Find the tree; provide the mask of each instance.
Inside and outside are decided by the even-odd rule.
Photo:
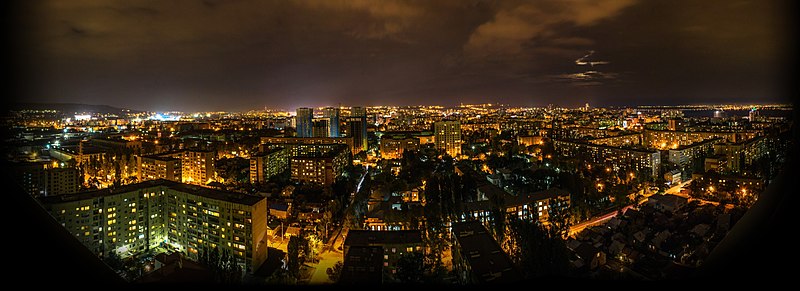
[[[421,283],[423,278],[424,268],[423,266],[424,260],[423,254],[419,252],[408,252],[399,256],[396,265],[397,267],[395,277],[399,282],[406,283]]]
[[[334,264],[335,265],[331,267],[326,270],[326,274],[327,274],[329,279],[334,282],[338,282],[339,278],[340,278],[343,267],[343,265],[342,261],[338,261],[338,262]]]
[[[565,239],[569,233],[569,231],[571,224],[571,212],[566,205],[568,202],[564,199],[554,198],[548,200],[548,220],[550,223],[550,228],[554,230],[556,234]]]
[[[553,228],[547,229],[537,221],[530,221],[519,219],[512,219],[509,223],[508,232],[507,249],[512,260],[524,273],[527,278],[546,276],[565,276],[569,270],[569,265],[568,254],[565,243],[561,237]]]
[[[299,270],[301,263],[300,258],[301,248],[302,250],[301,241],[303,239],[298,236],[291,236],[287,245],[287,266],[289,274],[295,277],[299,276]]]

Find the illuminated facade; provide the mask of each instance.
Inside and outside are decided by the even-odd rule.
[[[435,145],[437,149],[443,150],[452,157],[458,157],[461,153],[461,143],[462,145],[460,123],[459,121],[440,121],[435,123],[434,124]]]
[[[597,138],[593,139],[589,139],[588,142],[594,144],[599,145],[603,145],[617,147],[641,145],[642,135],[643,134],[637,133],[633,134],[621,135]]]
[[[268,151],[258,153],[250,158],[250,183],[265,183],[273,176],[277,175],[285,171],[288,167],[289,162],[287,153],[288,151],[282,147],[277,147],[266,150]]]
[[[540,145],[544,144],[543,143],[543,137],[541,136],[518,136],[517,138],[518,144],[525,146]]]
[[[329,119],[329,132],[328,137],[340,137],[340,109],[333,107],[327,107],[323,109],[323,117]]]
[[[362,116],[351,116],[347,117],[348,131],[348,135],[352,138],[355,145],[353,153],[359,153],[368,149],[367,134],[367,130],[366,117]]]
[[[214,180],[215,168],[214,164],[216,157],[215,152],[207,150],[188,149],[180,151],[162,154],[158,155],[181,159],[182,171],[182,182],[184,183],[204,185]]]
[[[47,196],[76,193],[79,187],[79,176],[77,168],[58,168],[48,162],[14,162],[10,164],[12,174],[16,182],[23,188],[24,192],[29,194],[34,197]]]
[[[404,151],[409,150],[418,150],[419,148],[420,142],[419,138],[415,137],[399,136],[383,136],[380,141],[380,149],[381,157],[387,159],[397,159],[401,158]]]
[[[343,172],[345,167],[350,164],[351,155],[347,147],[342,145],[328,145],[314,146],[304,145],[306,146],[295,147],[297,153],[292,154],[290,159],[291,179],[295,181],[318,183],[324,185],[331,185]]]
[[[295,121],[296,133],[297,137],[313,137],[313,108],[303,108],[298,108],[296,111]]]
[[[694,131],[676,131],[662,130],[644,129],[642,140],[642,145],[649,148],[660,149],[664,150],[669,149],[674,149],[680,146],[685,146],[711,139],[720,138],[728,142],[736,142],[754,137],[756,133],[752,132],[748,133],[738,132],[716,132]]]
[[[648,174],[655,178],[659,175],[661,159],[659,151],[655,151],[614,147],[602,145],[597,145],[576,141],[554,140],[554,146],[557,153],[562,156],[569,157],[576,157],[587,163],[604,165],[612,168],[616,171],[621,169],[624,170],[633,170],[637,172],[643,172]]]
[[[139,181],[144,181],[160,179],[164,179],[172,181],[180,182],[182,178],[182,160],[177,158],[160,156],[139,156],[137,159],[139,177]]]
[[[358,149],[354,144],[354,140],[353,137],[311,137],[307,138],[289,137],[261,137],[262,151],[265,147],[263,145],[271,144],[280,145],[286,145],[285,147],[290,150],[290,156],[296,154],[295,147],[298,145],[323,145],[342,144],[347,145],[351,152],[356,153]]]
[[[216,247],[231,254],[246,272],[252,273],[266,260],[267,250],[266,222],[267,216],[267,198],[211,189],[164,180],[155,180],[119,187],[113,190],[106,189],[40,199],[45,207],[62,225],[91,251],[101,257],[106,257],[113,251],[121,257],[136,255],[155,248],[174,249],[185,252],[188,258],[197,261],[200,250],[211,250]]]
[[[734,173],[742,171],[745,166],[749,166],[757,159],[765,155],[769,150],[766,137],[758,137],[749,140],[736,143],[719,143],[714,145],[714,154],[719,155],[724,155],[727,159],[727,170]]]
[[[543,222],[548,221],[550,214],[551,208],[568,209],[571,204],[571,200],[569,192],[560,189],[554,188],[531,193],[516,195],[511,195],[498,187],[493,185],[486,185],[478,188],[479,196],[484,196],[478,201],[470,202],[464,204],[466,215],[472,215],[474,219],[486,223],[490,222],[493,218],[492,211],[492,203],[488,200],[488,196],[497,195],[502,195],[507,214],[527,220],[537,219]],[[461,221],[468,220],[463,215]]]
[[[330,120],[327,118],[315,118],[313,119],[312,136],[315,137],[330,137]]]
[[[674,165],[685,166],[690,165],[694,159],[703,155],[707,156],[712,154],[714,149],[715,144],[722,142],[722,138],[715,138],[696,143],[686,146],[680,146],[676,149],[670,149],[668,152],[668,161]]]

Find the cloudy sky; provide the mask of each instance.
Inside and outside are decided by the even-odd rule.
[[[112,105],[147,110],[243,110],[270,107],[293,109],[300,106],[347,105],[397,105],[499,102],[515,105],[621,105],[783,101],[784,85],[791,23],[786,11],[793,11],[784,1],[692,0],[661,1],[623,0],[579,0],[501,1],[465,0],[439,1],[298,0],[266,1],[150,1],[44,0],[16,7],[14,27],[22,85],[18,99],[35,102],[71,102]]]

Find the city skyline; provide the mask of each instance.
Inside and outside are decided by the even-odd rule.
[[[11,91],[3,97],[0,172],[9,195],[8,237],[21,238],[23,258],[14,260],[10,282],[115,286],[115,284],[261,286],[427,285],[431,286],[546,285],[572,286],[584,282],[617,288],[628,283],[774,281],[793,277],[787,230],[795,226],[797,137],[795,98],[796,1],[778,0],[249,0],[119,1],[97,0],[9,1],[7,66]]]
[[[564,3],[552,1],[531,2],[509,1],[498,3],[485,1],[379,2],[351,1],[317,3],[301,2],[203,2],[116,4],[91,1],[75,2],[40,2],[18,6],[18,22],[17,61],[20,93],[11,100],[30,102],[69,102],[108,105],[154,111],[238,111],[269,106],[291,108],[345,104],[366,106],[383,105],[405,106],[436,101],[432,105],[453,106],[462,103],[501,103],[517,106],[611,106],[630,104],[761,103],[785,102],[784,89],[792,43],[788,3],[777,1],[702,2],[671,3],[621,0],[617,1]]]

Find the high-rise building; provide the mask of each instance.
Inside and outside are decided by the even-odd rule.
[[[296,120],[296,137],[313,137],[313,108],[302,107],[297,109],[295,118]]]
[[[214,165],[216,157],[214,151],[195,149],[187,149],[185,150],[177,151],[160,154],[157,156],[162,157],[170,157],[182,160],[181,161],[181,181],[185,183],[204,185],[213,180],[215,176],[215,165]]]
[[[162,179],[179,182],[182,180],[182,159],[165,156],[152,155],[150,156],[139,156],[137,163],[138,165],[139,181]]]
[[[358,106],[354,106],[356,107],[351,107],[351,112],[350,116],[361,116],[366,117],[367,115],[367,113],[366,108]]]
[[[437,149],[443,150],[452,157],[456,157],[461,154],[461,136],[460,121],[440,121],[435,123],[434,124],[435,145]]]
[[[297,181],[318,183],[324,185],[331,185],[343,172],[345,167],[350,164],[351,155],[347,146],[335,144],[333,145],[299,145],[293,148],[296,152],[290,157],[291,179]]]
[[[339,130],[340,122],[340,109],[333,107],[327,107],[323,109],[323,117],[328,118],[329,122],[329,132],[328,137],[340,137],[340,128]]]
[[[556,153],[562,156],[567,157],[577,158],[583,163],[599,165],[603,165],[615,171],[621,170],[645,173],[653,177],[657,177],[660,171],[661,159],[660,151],[656,150],[649,150],[633,148],[623,148],[611,146],[594,144],[582,141],[560,140],[557,139],[553,141]]]
[[[367,137],[367,132],[366,109],[363,107],[352,107],[351,112],[351,116],[347,119],[349,126],[349,134],[353,137],[356,148],[358,152],[365,151],[368,149]],[[356,154],[357,152],[352,153]]]
[[[402,157],[403,153],[407,150],[418,150],[420,145],[420,141],[418,137],[403,135],[384,135],[380,141],[380,153],[382,158],[387,159],[398,159]]]
[[[330,119],[324,117],[322,118],[315,118],[313,119],[313,123],[312,136],[315,137],[329,137],[330,133]]]
[[[25,192],[35,197],[49,196],[74,193],[78,191],[79,185],[79,175],[77,169],[68,167],[64,168],[59,168],[51,165],[47,162],[11,162],[9,166],[16,182],[23,188]]]
[[[168,247],[185,253],[188,258],[197,261],[200,254],[212,251],[216,248],[231,255],[245,272],[254,273],[267,258],[267,207],[266,198],[178,183],[161,179],[113,188],[42,198],[42,203],[52,216],[92,252],[104,258],[114,252],[122,258],[142,254],[156,247]]]
[[[289,151],[288,155],[291,156],[296,153],[295,147],[298,145],[323,145],[340,144],[347,145],[351,153],[357,150],[354,144],[352,137],[310,137],[306,138],[292,137],[261,137],[260,142],[262,146],[258,147],[262,150],[269,148],[271,143],[272,144],[280,145],[287,148]]]
[[[288,168],[288,160],[287,149],[283,147],[273,147],[250,157],[250,179],[251,183],[264,183],[270,178],[283,172]]]

